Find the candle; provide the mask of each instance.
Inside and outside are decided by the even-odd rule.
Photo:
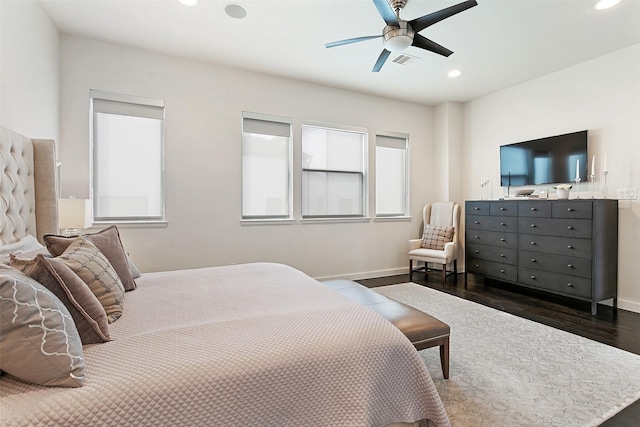
[[[591,176],[595,176],[595,156],[596,155],[592,156],[592,161],[590,174]]]
[[[577,159],[576,162],[576,181],[580,179],[579,166],[579,159]]]
[[[603,172],[606,172],[607,170],[607,157],[605,153],[604,157],[603,166]]]

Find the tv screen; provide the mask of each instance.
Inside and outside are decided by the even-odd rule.
[[[512,186],[535,185],[575,182],[576,177],[576,169],[579,168],[579,178],[584,182],[587,178],[587,130],[577,132],[500,146],[500,162],[501,186]]]

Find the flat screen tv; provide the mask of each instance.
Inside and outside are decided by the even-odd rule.
[[[500,164],[501,186],[505,187],[510,186],[537,185],[574,182],[576,178],[576,169],[578,168],[581,181],[587,181],[587,130],[543,138],[500,146]]]

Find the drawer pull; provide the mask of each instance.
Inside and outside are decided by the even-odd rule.
[[[533,207],[529,209],[532,211],[537,211],[537,208]]]
[[[474,210],[478,210],[481,208],[478,207],[474,207]]]
[[[536,245],[536,242],[533,241],[529,243],[532,245]]]
[[[475,224],[479,224],[479,221],[475,220],[477,221],[474,221]]]
[[[568,245],[567,247],[568,249],[572,249],[575,248],[571,245]]]
[[[573,265],[572,264],[568,264],[567,267],[569,268],[573,268]]]
[[[499,239],[503,242],[507,241],[503,238]]]
[[[533,263],[537,262],[535,258],[533,258],[532,257],[531,262],[535,262]]]
[[[505,254],[501,253],[500,256],[501,257],[505,257]]]
[[[475,268],[479,268],[479,265],[477,264],[476,263]]]
[[[505,270],[503,269],[500,270],[501,273],[505,273]]]
[[[479,253],[479,250],[475,249],[477,250],[474,250],[474,253],[477,253],[475,254]]]
[[[575,210],[573,208],[569,208],[568,207],[567,211],[571,212]]]
[[[480,239],[480,238],[477,234],[475,237],[476,239]]]
[[[568,288],[569,287],[573,287],[573,284],[571,283],[567,283]]]
[[[507,209],[503,207],[500,208],[501,211],[505,211]]]
[[[501,222],[500,224],[501,226],[505,226],[507,225],[503,222]]]
[[[533,275],[529,277],[532,279],[535,280],[535,276]]]
[[[567,229],[572,230],[575,228],[572,226],[568,226]]]
[[[531,224],[532,229],[533,228],[536,228],[537,227],[536,224]]]

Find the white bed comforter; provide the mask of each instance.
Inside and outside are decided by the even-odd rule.
[[[421,359],[408,340],[387,320],[335,293],[297,270],[280,264],[258,263],[242,265],[146,274],[137,280],[138,290],[127,293],[123,316],[109,328],[113,342],[85,346],[86,385],[77,389],[49,388],[25,384],[5,375],[0,380],[0,419],[2,425],[29,426],[92,425],[147,426],[383,426],[392,423],[429,419],[433,425],[449,425],[441,400]]]

